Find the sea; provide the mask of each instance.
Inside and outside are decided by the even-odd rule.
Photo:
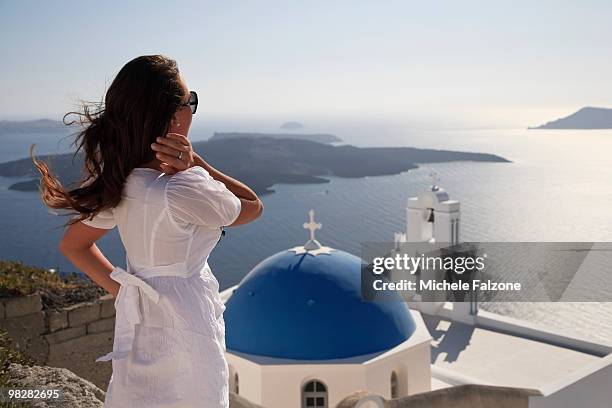
[[[495,242],[531,242],[548,241],[571,242],[612,242],[612,130],[529,130],[522,128],[435,129],[395,123],[320,120],[311,124],[303,132],[336,134],[346,143],[358,146],[400,146],[491,153],[507,158],[511,163],[458,162],[422,165],[417,169],[394,175],[350,179],[331,177],[326,184],[274,185],[274,193],[262,196],[265,209],[262,217],[251,224],[228,229],[208,261],[223,289],[236,284],[259,262],[280,251],[305,243],[309,234],[301,225],[308,220],[308,211],[314,208],[316,221],[323,224],[316,237],[322,244],[359,255],[363,242],[393,242],[393,233],[406,231],[406,201],[430,186],[430,173],[435,172],[440,186],[461,203],[461,240],[466,241]],[[8,186],[21,179],[0,177],[0,257],[65,272],[76,270],[57,250],[66,218],[51,214],[41,203],[36,192],[8,191]],[[486,305],[487,310],[592,340],[612,343],[612,299],[606,303],[499,303]],[[215,131],[279,132],[277,124],[242,121],[215,123],[196,127],[191,131],[193,141],[206,139]],[[102,238],[98,245],[112,263],[125,265],[125,253],[116,229]],[[0,162],[26,157],[28,135],[22,135],[0,149]],[[57,145],[47,138],[39,145],[38,154],[57,151]],[[32,140],[41,139],[40,135],[32,135]],[[612,266],[609,280],[612,285]]]

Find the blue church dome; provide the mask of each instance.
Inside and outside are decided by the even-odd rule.
[[[397,296],[397,302],[368,302],[361,299],[361,268],[364,263],[360,258],[345,252],[323,247],[329,251],[315,255],[311,253],[292,250],[280,252],[260,262],[243,280],[227,301],[224,316],[226,327],[226,345],[228,350],[263,356],[303,360],[322,360],[344,358],[385,351],[407,340],[415,330],[415,323],[406,304]]]

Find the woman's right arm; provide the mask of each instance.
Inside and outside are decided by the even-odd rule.
[[[216,169],[208,163],[200,156],[193,151],[194,161],[194,165],[199,166],[207,170],[212,178],[221,182],[241,201],[241,209],[237,219],[229,226],[235,226],[249,223],[258,218],[263,213],[263,204],[255,192],[243,183],[227,175]]]

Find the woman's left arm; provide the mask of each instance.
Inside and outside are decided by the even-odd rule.
[[[120,284],[109,277],[114,267],[111,263],[102,253],[96,245],[95,242],[108,232],[108,230],[89,226],[81,222],[78,222],[68,226],[59,247],[61,252],[80,270],[86,274],[90,279],[116,297],[119,290]]]

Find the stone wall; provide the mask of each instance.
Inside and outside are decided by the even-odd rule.
[[[50,310],[43,310],[40,296],[36,294],[29,296],[5,299],[0,299],[0,329],[6,330],[13,343],[14,347],[33,358],[37,364],[65,368],[92,382],[102,389],[106,389],[112,370],[111,362],[102,362],[96,363],[95,359],[112,350],[115,311],[114,306],[114,299],[111,295],[104,296],[96,301],[77,304],[66,308]]]

